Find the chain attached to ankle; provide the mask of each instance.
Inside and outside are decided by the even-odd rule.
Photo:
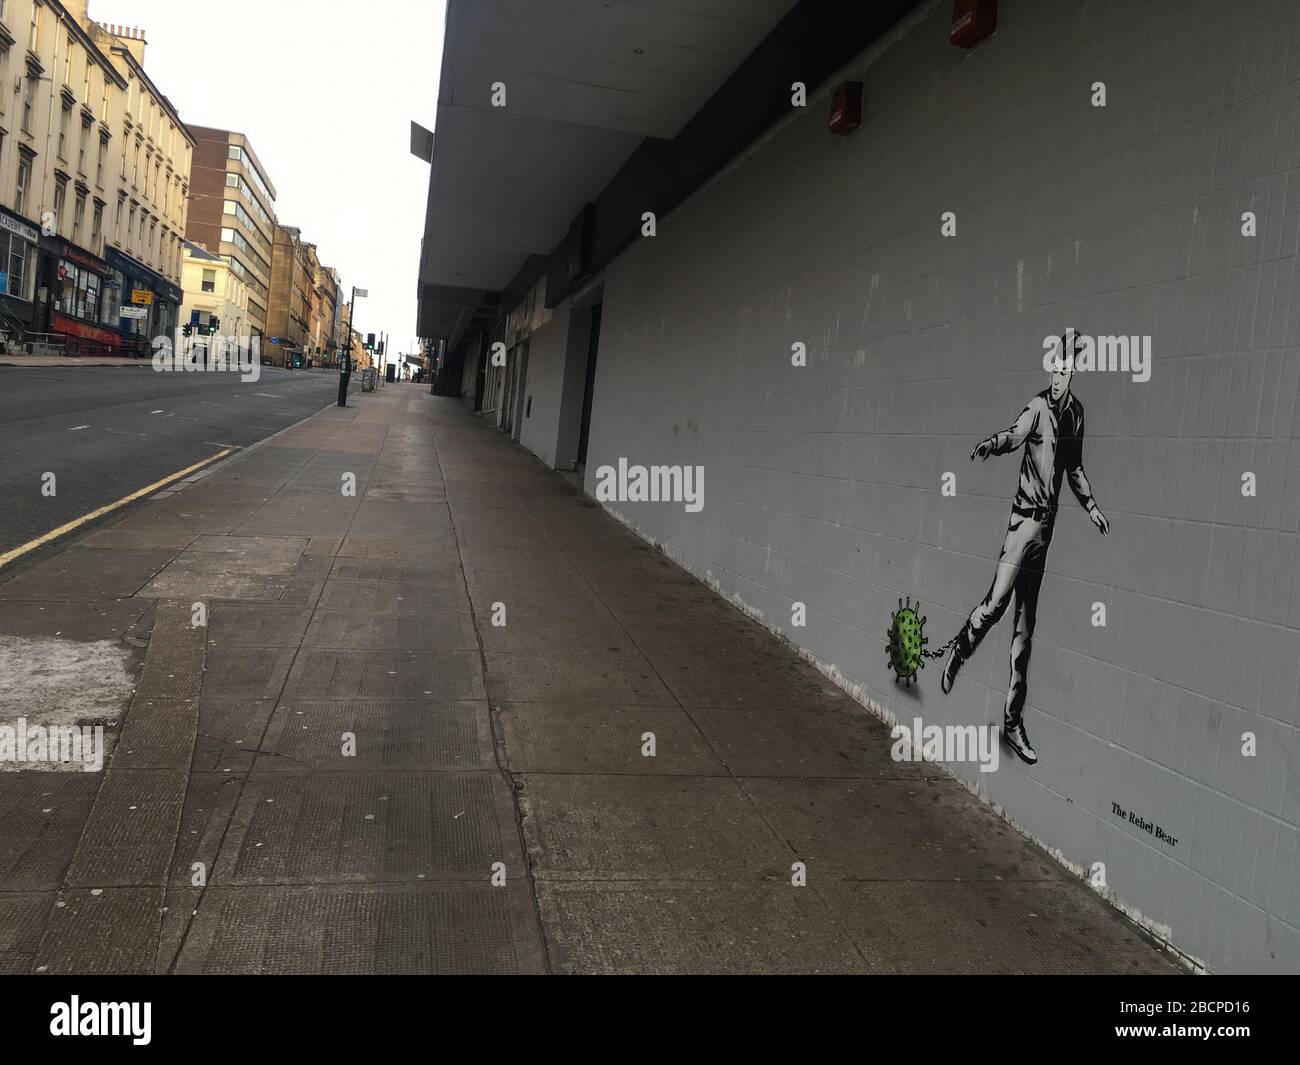
[[[944,657],[951,649],[955,647],[961,634],[960,632],[937,650],[922,649],[920,653],[924,657],[930,659],[938,659]]]

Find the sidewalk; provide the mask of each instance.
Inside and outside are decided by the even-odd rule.
[[[78,356],[34,355],[11,353],[0,353],[0,366],[23,367],[88,366],[136,366],[151,367],[150,358]]]
[[[136,655],[137,684],[105,773],[0,772],[0,972],[1175,972],[1175,966],[1098,897],[933,766],[892,762],[887,729],[774,638],[621,527],[568,483],[448,399],[431,397],[423,386],[391,385],[322,414],[0,582],[0,639],[110,640]],[[790,885],[794,862],[806,863],[808,887]],[[194,603],[208,604],[208,626],[191,626]],[[346,473],[356,474],[355,498],[340,491]]]

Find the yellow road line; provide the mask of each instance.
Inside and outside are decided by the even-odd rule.
[[[238,448],[227,448],[210,457],[174,473],[119,500],[96,509],[12,550],[0,555],[0,568],[18,558],[70,532],[83,525],[153,492],[234,452]]]

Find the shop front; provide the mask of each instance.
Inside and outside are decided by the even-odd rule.
[[[19,215],[0,205],[0,325],[7,336],[16,341],[24,333],[39,329],[42,324],[37,318],[34,298],[40,237],[38,228]]]
[[[123,351],[122,337],[117,331],[103,324],[104,301],[107,297],[107,280],[111,271],[104,260],[57,236],[47,236],[40,239],[42,264],[39,296],[44,312],[45,332],[60,339],[69,353],[101,354],[117,354]]]
[[[164,336],[174,339],[183,292],[180,287],[155,271],[115,248],[109,246],[105,251],[105,258],[110,271],[108,282],[112,292],[111,304],[107,309],[112,319],[112,324],[126,340],[148,346],[155,337]]]

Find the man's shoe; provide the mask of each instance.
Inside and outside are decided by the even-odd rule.
[[[1038,757],[1028,739],[1023,723],[1013,726],[1004,725],[1002,736],[1004,741],[1016,754],[1022,761],[1030,765],[1036,764]]]
[[[965,660],[955,645],[950,650],[946,661],[941,679],[941,690],[945,695],[951,691],[957,674]]]

